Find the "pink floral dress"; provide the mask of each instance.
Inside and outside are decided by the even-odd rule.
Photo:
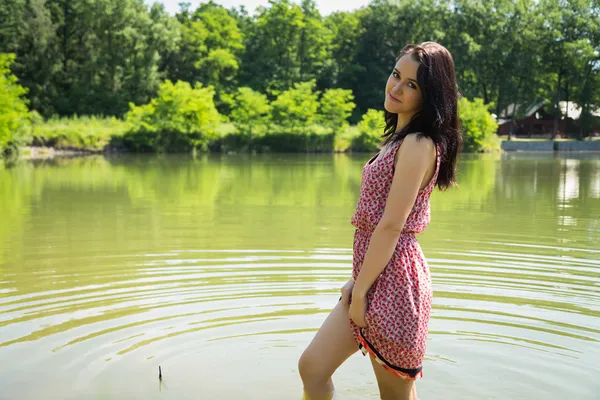
[[[437,180],[440,163],[440,151],[438,146],[435,173],[428,186],[419,192],[389,263],[375,281],[367,294],[366,328],[361,329],[350,319],[351,327],[359,348],[365,356],[368,352],[380,364],[389,371],[405,379],[415,380],[422,377],[422,365],[426,348],[426,343],[432,300],[431,278],[429,268],[415,235],[424,231],[430,220],[430,197]],[[395,155],[403,141],[391,145],[389,151],[377,153],[363,168],[360,195],[355,213],[350,222],[357,228],[354,235],[353,252],[353,278],[356,280],[363,263],[373,231],[382,217],[391,186],[395,168],[394,161]]]

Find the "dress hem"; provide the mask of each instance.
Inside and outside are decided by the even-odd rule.
[[[368,353],[379,364],[389,372],[405,380],[415,381],[423,377],[422,367],[415,369],[406,369],[395,366],[385,360],[380,354],[363,336],[361,332],[358,336],[359,345],[358,345],[359,349],[365,357]]]

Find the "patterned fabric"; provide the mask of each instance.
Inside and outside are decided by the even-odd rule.
[[[427,187],[420,191],[411,210],[390,261],[371,287],[366,297],[368,306],[365,316],[367,327],[361,330],[351,319],[350,322],[354,337],[363,354],[369,354],[389,371],[405,379],[415,380],[422,377],[422,363],[424,358],[432,299],[431,277],[427,263],[415,235],[424,231],[430,220],[430,197],[436,183],[440,164],[440,151],[438,146],[436,168],[433,177]],[[395,168],[394,161],[395,155],[402,142],[394,144],[387,152],[380,152],[363,167],[360,195],[355,213],[350,222],[357,228],[354,235],[353,254],[353,279],[357,279],[366,254],[373,231],[382,217],[391,186]]]

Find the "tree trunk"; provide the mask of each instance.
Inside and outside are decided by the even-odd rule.
[[[590,94],[591,92],[590,87],[590,76],[592,72],[593,62],[589,62],[586,67],[584,82],[582,86],[582,93],[578,96],[578,101],[583,104],[579,104],[582,108],[580,116],[578,122],[579,128],[579,139],[583,140],[591,130],[588,125],[588,115]]]
[[[503,104],[503,88],[501,85],[498,90],[498,96],[496,106],[496,114],[500,119],[502,116],[500,114],[502,110],[501,108],[501,104]]]
[[[508,140],[510,141],[515,133],[514,130],[515,129],[518,112],[520,110],[521,94],[522,89],[524,80],[525,79],[521,76],[517,85],[516,90],[516,95],[514,99],[514,106],[511,119],[511,124],[508,136]]]
[[[68,76],[68,57],[67,53],[68,41],[68,28],[70,16],[68,12],[68,6],[70,1],[66,0],[63,4],[63,35],[62,39],[63,57],[63,70],[65,77]]]
[[[560,101],[560,90],[562,74],[562,67],[559,71],[558,76],[558,80],[556,88],[556,94],[555,107],[554,120],[553,129],[552,133],[551,140],[554,140],[556,138],[558,131],[559,116],[561,114],[559,105]]]
[[[300,82],[304,81],[305,64],[306,44],[306,32],[304,27],[303,29],[300,38],[299,58],[300,66]]]
[[[569,129],[569,85],[568,76],[565,76],[565,93],[566,99],[565,97],[566,103],[565,124],[565,132],[568,138],[569,136],[570,138]]]
[[[485,82],[482,85],[484,100],[484,104],[489,104],[488,93]]]
[[[579,140],[583,140],[586,135],[585,136],[584,128],[584,124],[588,121],[584,120],[586,119],[587,111],[587,103],[585,103],[580,107],[582,107],[581,112],[579,119],[579,128],[580,126],[578,137]]]
[[[116,92],[116,69],[114,55],[113,51],[112,36],[112,32],[111,27],[108,31],[108,51],[110,55],[109,59],[110,65],[109,69],[110,71],[110,90],[111,94]]]

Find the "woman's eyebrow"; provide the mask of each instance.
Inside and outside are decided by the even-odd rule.
[[[394,68],[394,70],[397,74],[401,76],[401,74],[397,68]],[[417,84],[419,83],[414,79],[410,78],[409,78],[407,78],[411,81]]]

